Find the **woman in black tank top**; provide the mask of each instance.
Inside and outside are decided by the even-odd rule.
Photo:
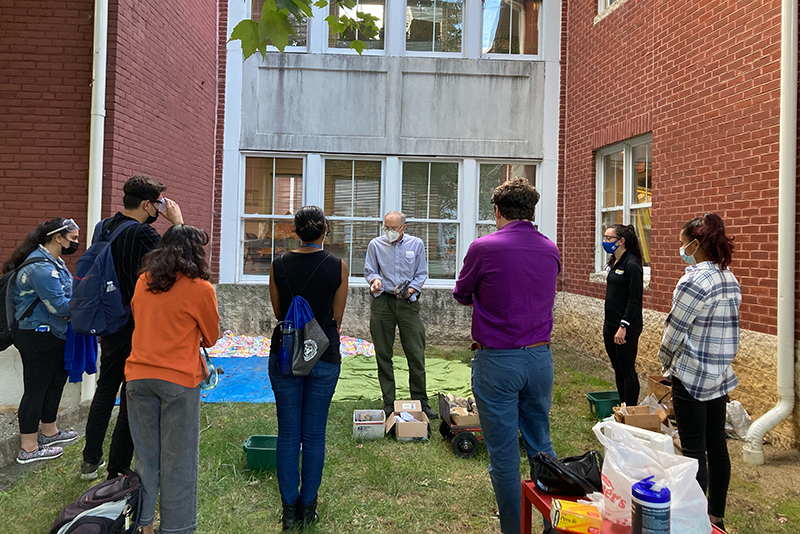
[[[271,266],[269,287],[273,311],[278,321],[284,320],[292,297],[300,294],[309,304],[315,318],[330,339],[330,346],[317,362],[307,376],[282,375],[278,370],[278,354],[281,338],[278,326],[273,332],[269,362],[269,374],[275,396],[279,427],[276,453],[277,475],[283,506],[282,524],[284,530],[307,526],[317,520],[317,494],[321,481],[325,452],[325,433],[329,408],[340,372],[339,334],[348,291],[348,270],[344,261],[321,249],[329,227],[322,209],[314,206],[301,207],[294,219],[294,230],[302,242],[301,247],[276,258]],[[300,488],[299,456],[301,445],[303,450],[303,484]]]

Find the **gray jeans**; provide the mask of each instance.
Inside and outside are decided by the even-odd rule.
[[[160,508],[160,532],[164,534],[191,534],[197,529],[197,496],[199,433],[200,387],[190,388],[157,379],[140,379],[127,382],[128,411],[131,433],[135,449],[135,469],[142,479],[143,499],[140,526],[147,526],[153,523],[159,486],[161,491]]]

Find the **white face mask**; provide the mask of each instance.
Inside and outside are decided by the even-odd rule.
[[[390,242],[394,242],[398,240],[401,234],[397,231],[391,230],[386,230],[385,233],[386,236]]]

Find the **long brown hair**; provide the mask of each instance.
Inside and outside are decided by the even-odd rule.
[[[719,264],[721,269],[726,269],[732,260],[733,246],[733,238],[726,235],[725,226],[721,218],[716,213],[706,212],[703,216],[692,219],[683,226],[682,231],[688,243],[696,239],[699,245],[713,263]]]
[[[41,224],[28,234],[21,244],[16,247],[10,256],[4,263],[1,272],[6,273],[16,268],[25,261],[28,256],[41,245],[43,245],[54,239],[56,235],[66,236],[68,233],[77,229],[68,225],[61,231],[48,235],[62,227],[70,220],[61,217],[57,217]]]
[[[210,271],[207,261],[204,247],[208,244],[208,235],[204,230],[188,225],[181,224],[173,226],[166,231],[162,238],[158,247],[146,255],[140,272],[149,274],[148,286],[147,290],[154,293],[159,293],[169,291],[175,283],[179,273],[191,278],[210,279]]]

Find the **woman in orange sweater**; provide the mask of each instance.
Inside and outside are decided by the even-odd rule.
[[[132,341],[132,350],[125,367],[130,427],[135,449],[135,467],[142,480],[143,499],[140,525],[144,534],[153,534],[153,522],[157,497],[160,489],[160,530],[172,534],[191,534],[197,529],[197,495],[199,432],[200,384],[204,376],[204,363],[200,355],[200,346],[210,347],[216,342],[219,332],[219,318],[215,290],[209,281],[210,273],[204,248],[209,238],[203,230],[187,225],[174,225],[164,234],[158,246],[143,259],[142,274],[137,282],[132,301],[132,312],[135,324]]]

